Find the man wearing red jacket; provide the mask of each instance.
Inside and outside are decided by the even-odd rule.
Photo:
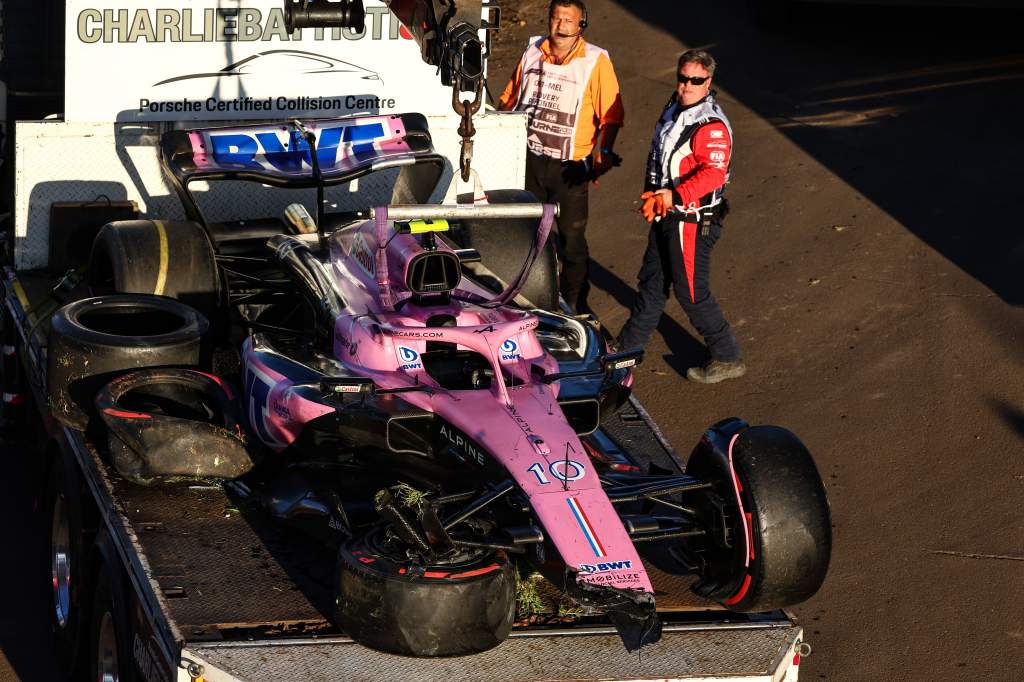
[[[703,336],[711,357],[706,366],[689,368],[687,378],[698,383],[713,383],[742,376],[746,371],[739,345],[710,289],[710,265],[712,248],[720,236],[725,213],[724,188],[728,181],[732,147],[732,133],[729,122],[710,89],[717,62],[704,50],[690,50],[679,56],[676,90],[656,125],[648,162],[642,213],[652,225],[649,242],[638,278],[638,292],[629,319],[617,339],[622,349],[644,348],[654,331],[665,306],[670,284],[694,328]]]

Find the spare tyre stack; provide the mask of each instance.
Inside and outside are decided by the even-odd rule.
[[[52,317],[48,346],[48,395],[54,417],[63,424],[81,430],[85,429],[94,410],[93,401],[98,391],[115,376],[134,369],[163,366],[192,367],[207,367],[209,354],[203,340],[210,326],[205,317],[189,306],[170,298],[150,295],[124,294],[81,299],[59,309]]]

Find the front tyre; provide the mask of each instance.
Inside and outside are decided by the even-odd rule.
[[[775,426],[748,427],[741,420],[727,420],[709,430],[687,462],[686,472],[714,485],[724,521],[721,535],[703,548],[703,576],[693,589],[700,595],[717,600],[732,611],[758,612],[784,608],[804,601],[816,593],[824,581],[831,555],[831,517],[825,489],[809,451],[791,431]],[[715,513],[705,506],[709,518]]]
[[[338,624],[357,642],[372,649],[403,655],[427,657],[464,655],[484,651],[501,643],[509,635],[514,617],[515,597],[515,571],[505,554],[488,550],[473,552],[451,563],[424,567],[411,564],[400,549],[388,547],[383,532],[378,531],[346,543],[339,549],[336,590]]]

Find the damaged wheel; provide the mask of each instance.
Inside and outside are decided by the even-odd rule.
[[[240,411],[233,391],[224,381],[212,375],[186,369],[150,369],[130,373],[110,381],[96,397],[96,408],[109,433],[109,446],[112,462],[122,476],[135,483],[148,484],[162,476],[181,476],[234,478],[246,473],[252,468],[252,461],[245,445],[239,417]]]
[[[701,511],[711,539],[693,553],[702,575],[694,590],[702,596],[718,601],[736,612],[759,612],[783,608],[805,601],[818,591],[827,573],[831,552],[831,517],[825,489],[809,451],[791,431],[775,426],[749,426],[734,418],[711,427],[688,460],[685,472],[714,485],[714,493],[702,498]]]
[[[515,571],[504,553],[487,550],[469,551],[454,561],[442,565],[420,566],[411,563],[399,546],[389,547],[384,531],[375,531],[342,546],[339,551],[336,578],[337,622],[358,643],[373,649],[409,656],[453,656],[480,652],[496,646],[508,636],[513,622],[515,603]]]
[[[193,366],[206,364],[203,338],[208,328],[207,319],[190,307],[170,298],[149,295],[125,294],[81,299],[62,307],[53,315],[48,345],[48,393],[52,414],[61,423],[79,429],[86,428],[97,391],[116,374],[140,368],[158,366]]]

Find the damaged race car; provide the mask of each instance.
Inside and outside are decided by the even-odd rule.
[[[804,601],[822,586],[831,553],[831,524],[825,491],[810,454],[794,434],[777,426],[751,426],[733,417],[707,429],[682,469],[669,470],[610,451],[603,422],[628,401],[639,352],[611,353],[594,318],[570,315],[557,298],[557,261],[550,237],[558,210],[517,189],[460,197],[460,205],[438,204],[452,166],[434,150],[424,117],[408,114],[167,132],[162,139],[162,163],[184,206],[187,221],[126,221],[105,225],[95,240],[88,271],[92,297],[69,304],[54,317],[49,394],[58,419],[79,428],[105,427],[111,462],[123,478],[145,486],[179,476],[221,477],[232,494],[337,546],[335,621],[356,642],[382,651],[415,656],[461,656],[495,647],[510,634],[516,615],[516,575],[540,574],[582,613],[610,620],[630,651],[658,640],[661,630],[655,593],[645,559],[655,549],[681,574],[693,574],[693,591],[736,612],[765,612]],[[205,194],[233,191],[240,217],[211,215],[202,208]],[[91,344],[89,367],[74,361],[81,344]],[[117,333],[140,343],[102,342]]]

